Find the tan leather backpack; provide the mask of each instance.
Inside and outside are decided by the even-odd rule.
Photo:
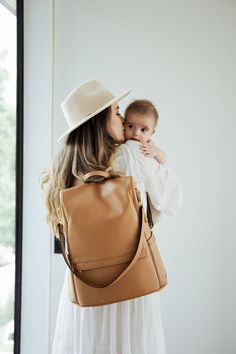
[[[59,229],[60,242],[63,255],[70,270],[69,275],[69,293],[72,302],[81,306],[95,306],[109,304],[134,298],[158,291],[167,284],[166,272],[157,248],[155,237],[149,225],[141,203],[140,195],[136,188],[133,178],[129,176],[112,178],[108,173],[101,171],[94,171],[84,176],[85,184],[63,190],[60,194],[62,219]],[[103,182],[89,182],[89,178],[96,176],[103,177]]]

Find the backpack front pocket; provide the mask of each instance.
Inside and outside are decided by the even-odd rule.
[[[87,260],[79,262],[74,266],[75,270],[78,274],[80,279],[82,280],[95,285],[102,286],[116,278],[125,270],[134,257],[135,253],[130,253],[128,254],[104,259],[87,261]],[[144,248],[140,254],[138,260],[143,260],[146,256],[146,249]]]

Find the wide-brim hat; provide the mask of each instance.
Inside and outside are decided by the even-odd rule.
[[[114,103],[119,101],[131,92],[131,89],[125,91],[117,96],[115,96],[108,90],[97,80],[90,80],[74,88],[64,100],[61,105],[62,110],[68,124],[70,128],[56,141],[60,141],[64,138],[74,130],[94,116],[105,109],[110,106]]]

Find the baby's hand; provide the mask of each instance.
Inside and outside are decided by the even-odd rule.
[[[158,154],[159,150],[157,147],[148,143],[142,144],[141,142],[140,147],[140,148],[143,154],[146,156],[156,158],[154,157]]]
[[[154,145],[147,143],[143,144],[140,144],[140,148],[143,154],[146,156],[155,158],[158,162],[164,164],[166,161],[166,155],[164,152]]]

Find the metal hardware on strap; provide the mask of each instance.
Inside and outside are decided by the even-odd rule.
[[[141,197],[141,193],[140,192],[137,188],[136,186],[135,190],[138,202],[141,204],[142,202]]]

